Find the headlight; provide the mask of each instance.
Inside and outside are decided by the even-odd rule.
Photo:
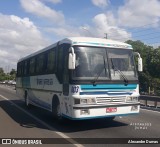
[[[82,98],[80,99],[74,99],[74,103],[77,104],[95,104],[96,102],[95,98]]]
[[[87,103],[90,104],[95,104],[96,103],[95,98],[89,98],[88,100],[87,98]]]
[[[80,103],[81,101],[81,104],[87,104],[87,99],[81,99]]]
[[[132,101],[132,97],[126,97],[126,102],[128,102]]]
[[[126,102],[138,102],[138,97],[126,97]]]

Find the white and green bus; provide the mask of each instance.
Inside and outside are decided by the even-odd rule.
[[[133,114],[138,114],[140,109],[139,96],[139,86],[137,69],[142,72],[142,59],[139,53],[136,53],[138,56],[138,67],[135,63],[135,53],[133,52],[132,46],[128,44],[111,40],[98,38],[80,37],[70,37],[62,40],[52,45],[19,60],[17,64],[17,70],[16,87],[17,93],[23,97],[26,106],[34,105],[50,111],[52,112],[54,117],[60,120],[63,118],[68,118],[73,120],[90,119],[108,117],[106,118],[112,119],[116,116],[128,115]]]

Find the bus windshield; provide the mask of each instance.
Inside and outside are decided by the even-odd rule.
[[[95,47],[85,47],[75,46],[74,49],[76,56],[76,67],[74,71],[73,72],[73,79],[78,80],[78,79],[87,80],[93,80],[91,81],[98,80],[125,80],[123,79],[132,80],[137,80],[137,76],[135,68],[133,54],[132,50],[122,49],[105,48]]]
[[[110,67],[111,79],[114,80],[120,80],[124,75],[124,79],[125,78],[129,80],[133,80],[137,79],[137,74],[135,68],[134,59],[132,50],[122,49],[108,49],[107,54],[108,52],[108,59]]]

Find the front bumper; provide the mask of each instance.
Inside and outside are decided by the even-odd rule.
[[[99,105],[84,105],[78,104],[80,105],[75,105],[74,104],[73,109],[91,109],[95,108],[93,109],[98,108],[96,109],[100,108],[115,107],[122,107],[131,106],[140,105],[140,102],[136,102],[138,103],[111,103],[107,105],[101,105],[103,104]]]
[[[138,102],[136,103],[124,103],[118,104],[120,103],[113,104],[111,103],[107,105],[74,105],[73,108],[72,119],[87,119],[107,117],[119,116],[126,115],[134,114],[138,114],[140,109],[140,103]],[[115,112],[111,112],[109,113],[105,110],[108,108],[115,108],[118,110]],[[82,111],[85,112],[85,111],[88,113],[82,113]]]

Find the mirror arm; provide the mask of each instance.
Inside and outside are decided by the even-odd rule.
[[[75,49],[71,48],[72,55],[74,55],[74,50]]]
[[[141,58],[140,54],[138,52],[134,52],[134,54],[138,56],[138,58]]]

